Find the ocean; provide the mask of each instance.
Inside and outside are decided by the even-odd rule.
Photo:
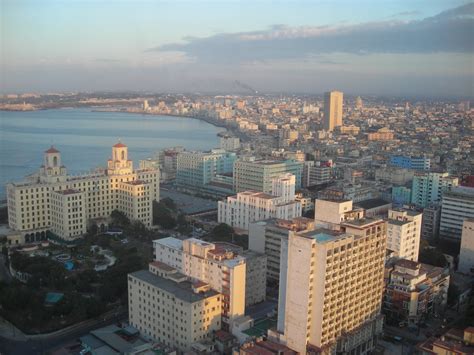
[[[129,147],[129,157],[134,161],[134,165],[138,167],[138,160],[148,158],[155,152],[164,148],[181,145],[190,150],[208,150],[219,146],[217,133],[225,130],[200,120],[182,117],[134,114],[115,112],[95,112],[91,109],[55,109],[47,110],[18,112],[10,111],[0,111],[0,200],[5,199],[5,183],[12,181],[21,181],[26,175],[36,172],[42,163],[43,152],[53,145],[60,151],[63,164],[67,167],[69,174],[75,175],[90,171],[100,166],[105,166],[111,154],[111,147],[119,140]]]

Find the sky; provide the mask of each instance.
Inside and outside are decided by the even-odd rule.
[[[5,92],[112,91],[130,91],[223,93],[246,92],[246,85],[260,92],[318,94],[325,91],[336,89],[355,95],[377,95],[443,97],[472,97],[474,92],[474,2],[458,0],[300,0],[218,0],[211,1],[191,0],[129,0],[0,0],[0,58],[1,70],[0,91]]]

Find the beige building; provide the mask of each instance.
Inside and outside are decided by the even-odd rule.
[[[461,246],[459,260],[458,271],[466,274],[470,274],[474,273],[474,218],[464,220],[463,224],[461,240]]]
[[[57,237],[67,240],[72,240],[81,236],[85,230],[84,219],[87,223],[91,220],[108,217],[113,210],[117,209],[123,212],[132,220],[138,220],[148,227],[152,226],[152,200],[159,200],[159,170],[155,169],[133,170],[133,162],[128,159],[128,147],[122,143],[118,143],[112,147],[112,158],[108,160],[108,168],[92,174],[76,176],[68,175],[65,167],[61,162],[61,153],[53,147],[45,151],[43,164],[37,173],[29,176],[22,182],[7,184],[7,198],[9,217],[9,225],[11,229],[24,235],[26,242],[45,240],[47,236]],[[68,209],[67,213],[59,209]]]
[[[419,248],[420,244],[422,217],[422,213],[404,209],[394,209],[388,211],[387,232],[387,249],[393,252],[393,256],[396,257],[413,261],[418,261]]]
[[[191,350],[191,344],[205,340],[211,340],[213,333],[221,328],[222,295],[211,289],[209,285],[203,282],[190,282],[185,275],[170,267],[161,263],[154,262],[149,265],[149,270],[142,270],[128,274],[129,321],[132,326],[139,330],[142,335],[149,339],[179,350],[183,352]]]
[[[277,332],[269,332],[269,336],[278,340],[287,346],[302,354],[309,352],[320,354],[349,353],[368,354],[374,349],[376,336],[382,332],[383,318],[380,314],[383,290],[386,237],[386,223],[380,219],[361,219],[343,223],[339,232],[326,229],[318,229],[306,232],[291,232],[288,238],[282,241],[282,253]]]
[[[315,199],[315,223],[316,227],[334,230],[340,230],[343,222],[362,218],[364,215],[364,210],[360,208],[353,209],[353,200],[343,200],[321,199]]]
[[[210,243],[194,238],[190,238],[183,241],[175,238],[168,237],[162,239],[154,240],[153,243],[155,254],[155,260],[166,264],[178,270],[193,280],[198,280],[209,284],[211,288],[222,294],[222,312],[223,322],[232,329],[232,321],[240,316],[244,315],[246,302],[246,261],[244,257],[237,254],[228,248],[226,244]],[[265,287],[265,285],[254,285],[254,287]]]
[[[246,287],[245,292],[245,303],[246,307],[265,301],[266,297],[266,287],[264,286],[267,282],[267,257],[265,254],[250,250],[246,250],[241,254],[244,256],[246,264],[246,279],[245,283]]]
[[[326,92],[324,96],[324,129],[327,131],[333,131],[335,127],[342,126],[343,124],[343,93],[338,91],[332,91],[330,92]]]

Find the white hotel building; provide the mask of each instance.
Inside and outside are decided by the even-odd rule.
[[[134,170],[132,161],[128,159],[128,150],[127,146],[119,142],[112,147],[112,158],[108,160],[108,167],[93,174],[78,176],[71,176],[67,174],[66,167],[61,164],[61,153],[53,147],[44,152],[44,162],[37,173],[29,176],[23,182],[7,184],[7,197],[9,221],[10,228],[23,236],[26,242],[45,240],[49,236],[54,236],[69,241],[81,237],[86,231],[87,225],[90,220],[107,218],[116,209],[126,214],[129,219],[141,221],[147,227],[152,226],[152,200],[159,200],[159,169]]]
[[[290,220],[296,217],[300,217],[302,213],[301,203],[295,200],[295,175],[288,173],[280,176],[272,180],[272,195],[263,192],[253,191],[248,191],[237,193],[237,195],[228,197],[226,201],[218,201],[218,222],[227,224],[231,226],[243,229],[248,231],[250,223],[271,218]]]

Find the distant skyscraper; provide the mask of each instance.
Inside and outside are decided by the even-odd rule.
[[[150,107],[149,106],[148,100],[144,100],[143,103],[143,110],[145,111],[149,110]]]
[[[324,101],[324,129],[328,131],[333,131],[334,128],[338,126],[342,126],[343,104],[343,93],[338,91],[332,91],[325,93]]]
[[[363,107],[363,102],[360,96],[359,95],[356,99],[355,105],[356,109],[362,109]]]

